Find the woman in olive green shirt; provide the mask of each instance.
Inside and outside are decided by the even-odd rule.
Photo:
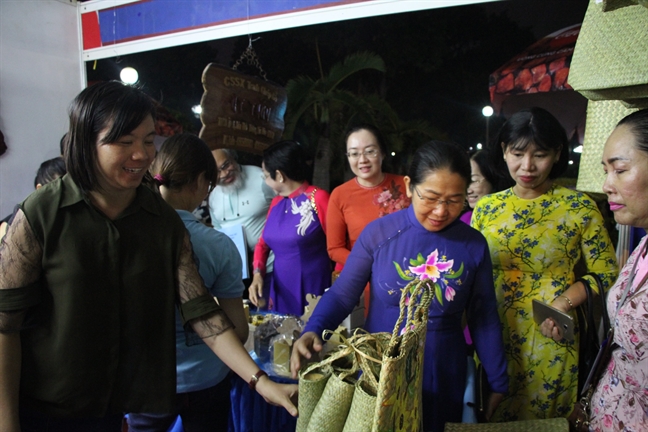
[[[201,339],[236,373],[248,381],[270,402],[281,405],[296,416],[296,410],[290,399],[297,386],[279,386],[263,376],[234,333],[230,321],[206,291],[193,260],[190,240],[176,212],[142,182],[154,157],[155,111],[150,99],[140,91],[117,82],[99,83],[82,91],[71,104],[69,138],[64,156],[69,173],[27,197],[0,247],[0,431],[41,430],[45,424],[57,431],[118,430],[123,412],[165,412],[171,409],[175,392],[175,343],[174,312],[177,303],[187,332],[188,343]]]

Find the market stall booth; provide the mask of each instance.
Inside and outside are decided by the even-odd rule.
[[[428,1],[406,0],[230,0],[209,2],[202,0],[93,0],[84,2],[73,0],[42,0],[38,1],[0,1],[0,27],[3,31],[0,55],[0,126],[7,149],[0,157],[0,216],[10,213],[17,202],[22,201],[32,190],[33,172],[42,161],[59,155],[58,144],[67,127],[67,108],[69,103],[86,84],[85,62],[163,48],[293,27],[419,10],[475,4],[494,0],[442,0]]]
[[[604,179],[601,166],[602,153],[605,142],[619,120],[634,111],[648,107],[648,17],[648,7],[640,5],[637,0],[591,0],[580,33],[573,56],[568,83],[577,91],[588,99],[586,126],[577,186],[579,190],[601,193]],[[624,263],[634,242],[629,227],[621,228],[617,250],[620,267]]]

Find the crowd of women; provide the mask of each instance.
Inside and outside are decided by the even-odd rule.
[[[588,195],[555,184],[567,165],[569,147],[565,131],[549,112],[536,108],[514,114],[502,128],[493,147],[469,157],[456,145],[435,140],[418,147],[405,177],[386,173],[381,168],[388,151],[379,132],[369,125],[351,130],[346,137],[348,163],[355,177],[329,193],[308,183],[304,149],[293,140],[276,143],[264,152],[262,170],[266,183],[276,191],[264,230],[254,253],[254,277],[248,293],[256,305],[264,299],[279,313],[302,314],[307,294],[323,295],[293,351],[290,367],[295,375],[304,361],[323,349],[322,330],[336,328],[366,294],[368,311],[364,328],[370,332],[391,331],[398,317],[400,292],[414,275],[431,281],[442,291],[430,306],[423,370],[424,431],[442,431],[446,422],[461,422],[466,371],[467,332],[492,390],[485,417],[492,422],[568,416],[577,398],[579,336],[568,342],[552,320],[535,325],[531,303],[537,299],[571,315],[586,298],[584,283],[600,279],[615,332],[613,355],[593,397],[592,430],[646,430],[648,426],[648,366],[644,349],[648,335],[647,243],[645,237],[618,275],[614,249],[596,204]],[[141,91],[116,83],[101,83],[83,90],[72,103],[64,159],[68,174],[35,191],[21,204],[0,246],[0,431],[119,430],[123,413],[128,413],[131,431],[166,430],[179,413],[187,418],[185,430],[224,430],[227,392],[222,383],[229,367],[267,400],[295,414],[296,385],[278,385],[267,378],[241,345],[247,334],[241,306],[241,262],[227,238],[205,227],[190,213],[217,183],[218,169],[204,141],[185,134],[167,140],[155,156],[153,106]],[[648,228],[648,109],[624,118],[607,140],[603,154],[604,190],[618,223]],[[271,249],[275,255],[274,272],[265,276],[265,261]],[[332,269],[340,275],[331,285]]]

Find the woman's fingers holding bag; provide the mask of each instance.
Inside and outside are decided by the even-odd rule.
[[[301,358],[311,359],[312,352],[320,352],[323,347],[322,341],[315,332],[306,332],[296,341],[293,347],[290,364],[293,378],[297,378],[297,375],[301,367]]]

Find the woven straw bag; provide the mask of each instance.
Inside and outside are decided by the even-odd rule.
[[[359,329],[348,340],[339,334],[343,344],[322,361],[308,366],[299,373],[299,413],[296,432],[338,432],[419,431],[421,422],[421,396],[423,353],[427,323],[427,316],[432,294],[427,284],[415,280],[404,289],[400,303],[400,315],[392,333],[367,333]],[[323,338],[327,339],[333,333],[325,330]],[[399,334],[404,321],[405,331]]]
[[[400,302],[400,316],[394,328],[389,346],[383,358],[380,374],[379,386],[372,430],[376,432],[391,431],[416,432],[421,429],[422,419],[422,381],[424,350],[429,308],[432,298],[432,291],[427,283],[416,279],[405,288]],[[400,329],[405,320],[404,330],[401,334]]]
[[[353,349],[348,346],[341,346],[338,350],[333,352],[321,362],[312,364],[300,373],[299,386],[300,393],[299,404],[300,415],[297,423],[296,432],[339,432],[343,428],[350,408],[354,393],[358,366],[353,353]],[[309,375],[319,370],[324,379],[308,380]],[[301,391],[304,391],[305,400],[303,403]],[[315,383],[316,385],[308,386]]]
[[[381,373],[383,355],[389,346],[391,335],[387,333],[364,334],[362,330],[357,330],[349,342],[355,352],[357,361],[362,373],[356,385],[351,407],[344,426],[343,432],[371,432],[374,422],[374,415],[379,387],[378,381]]]
[[[501,423],[479,423],[475,424],[461,423],[446,423],[444,432],[569,432],[569,424],[566,418],[556,418],[552,419],[547,419],[520,421]]]
[[[604,5],[597,4],[596,0],[590,1],[575,48],[570,67],[568,82],[577,91],[590,100],[624,100],[630,104],[635,99],[648,97],[648,33],[648,8],[637,5],[637,1],[619,0],[607,0]]]
[[[299,409],[299,416],[297,420],[296,432],[302,432],[306,431],[307,426],[314,410],[321,397],[328,380],[332,373],[330,365],[323,365],[316,364],[308,368],[300,375],[299,382],[299,397],[298,401]]]
[[[581,157],[576,188],[580,191],[598,193],[602,193],[602,187],[605,179],[601,165],[603,150],[605,143],[617,124],[622,118],[637,110],[627,107],[619,101],[588,101],[586,125],[583,146],[583,152]]]

